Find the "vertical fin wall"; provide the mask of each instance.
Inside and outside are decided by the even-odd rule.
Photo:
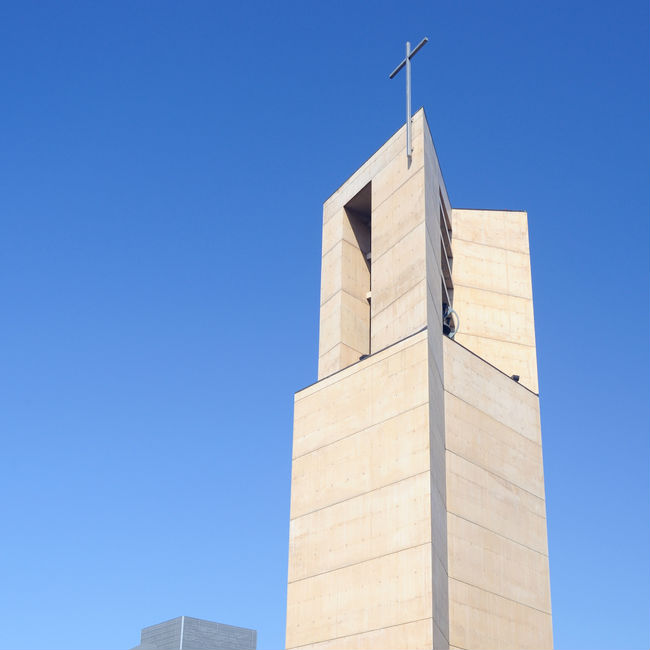
[[[425,178],[426,250],[428,347],[429,421],[431,470],[432,544],[433,634],[434,648],[448,648],[449,642],[448,563],[447,534],[444,398],[444,369],[442,343],[442,287],[441,252],[440,202],[444,200],[447,213],[451,214],[447,193],[432,138],[426,121],[423,140],[424,152]]]
[[[538,393],[536,350],[527,213],[522,211],[472,210],[454,209],[452,241],[454,256],[452,274],[454,286],[454,308],[460,316],[460,329],[456,340],[507,374],[520,376],[520,383]]]

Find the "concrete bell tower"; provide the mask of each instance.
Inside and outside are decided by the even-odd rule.
[[[400,130],[324,203],[318,381],[295,394],[286,648],[552,648],[547,539],[527,218],[524,212],[452,210],[423,109],[412,117],[412,157],[405,158],[405,127]],[[453,340],[443,333],[443,322],[452,306],[460,318],[460,329]],[[453,334],[458,318],[445,321]]]

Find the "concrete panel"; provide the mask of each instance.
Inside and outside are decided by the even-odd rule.
[[[343,207],[341,207],[328,221],[323,223],[322,232],[322,257],[324,258],[328,252],[344,238],[343,223],[347,222],[349,228],[349,221]],[[351,244],[355,240],[347,238]]]
[[[511,343],[504,344],[504,342],[488,338],[473,336],[460,332],[455,337],[456,341],[503,372],[508,376],[519,375],[519,383],[534,392],[538,393],[536,347],[534,346]]]
[[[454,239],[461,239],[472,242],[529,254],[527,213],[523,211],[468,210],[454,208],[452,212]]]
[[[424,404],[295,459],[293,463],[291,497],[291,519],[307,513],[391,484],[429,469],[429,448],[428,405]]]
[[[447,492],[449,496],[447,506],[450,512],[541,553],[547,555],[546,522],[545,504],[544,499],[539,498],[503,479],[450,452],[447,457]]]
[[[429,477],[427,471],[382,488],[310,513],[292,520],[290,527],[290,546],[289,583],[309,577],[427,543],[431,541],[431,510]]]
[[[437,632],[447,641],[449,634],[448,577],[448,543],[447,516],[445,504],[446,496],[444,466],[440,467],[439,459],[444,459],[444,443],[439,441],[439,437],[432,427],[431,438],[431,459],[432,469],[430,474],[431,486],[431,519],[432,565],[433,603],[434,637],[436,641],[436,647],[448,646],[446,642],[441,644]]]
[[[434,550],[432,554],[432,600],[434,628],[434,648],[445,648],[448,646],[449,628],[449,611],[448,588],[447,558],[440,559]]]
[[[440,628],[434,621],[433,628],[433,646],[434,650],[447,650],[449,647],[449,643],[447,638]]]
[[[341,325],[341,301],[342,291],[337,291],[320,307],[319,338],[319,358],[326,354],[333,348],[341,343],[340,337]],[[318,379],[322,378],[320,371]]]
[[[368,358],[347,370],[337,374],[309,389],[296,394],[294,417],[294,457],[297,457],[395,416],[428,401],[426,336],[414,336],[386,350],[382,354]]]
[[[319,338],[319,357],[325,354],[334,347],[341,343],[341,324],[342,318],[341,314],[342,304],[342,291],[337,291],[321,306],[320,313]]]
[[[319,380],[296,392],[294,397],[295,401],[303,399],[326,388],[359,371],[360,368],[365,368],[382,361],[394,354],[396,351],[404,349],[418,342],[426,340],[426,331],[421,331],[378,352],[373,354],[360,365],[347,368],[341,371],[334,376]]]
[[[323,257],[336,245],[343,241],[347,242],[357,247],[358,242],[345,209],[342,206],[332,217],[323,224],[322,239],[322,255]]]
[[[452,647],[485,649],[486,650],[497,648],[516,650],[535,650],[553,647],[551,614],[546,613],[452,579],[450,583],[450,641]]]
[[[510,251],[506,249],[487,246],[454,238],[453,243],[454,265],[454,283],[476,289],[482,289],[532,300],[532,289],[530,265],[530,259],[527,254]]]
[[[475,407],[449,393],[445,393],[446,444],[448,450],[485,469],[495,475],[540,498],[544,499],[544,482],[541,446],[487,415]]]
[[[541,444],[541,437],[539,411],[539,400],[537,396],[452,340],[443,337],[445,389],[460,399],[473,405],[487,415],[536,443]]]
[[[420,112],[414,119],[412,140],[413,144],[413,153],[410,167],[407,163],[405,148],[373,176],[372,197],[373,208],[378,208],[395,192],[406,182],[418,174],[424,165],[423,152],[422,121]]]
[[[430,463],[432,475],[432,481],[435,486],[436,491],[440,494],[443,506],[446,504],[446,477],[445,440],[444,415],[444,405],[442,399],[440,399],[435,390],[430,390],[431,398],[429,404],[430,455]],[[441,382],[436,373],[430,369],[429,374],[430,385],[435,386],[435,382]]]
[[[449,577],[550,614],[550,598],[547,556],[512,541],[478,525],[449,513],[448,517],[449,557],[448,565]]]
[[[373,313],[371,325],[371,351],[377,351],[418,331],[427,325],[426,279],[424,279],[398,298],[379,313]]]
[[[425,184],[424,169],[421,168],[405,183],[398,188],[382,203],[376,207],[373,206],[372,217],[372,249],[373,261],[378,259],[391,248],[424,221],[424,198]]]
[[[461,319],[461,330],[463,334],[478,336],[499,340],[504,342],[535,346],[533,305],[531,300],[510,295],[466,287],[454,284],[454,308],[458,313]],[[454,269],[459,264],[455,261]]]
[[[431,618],[367,632],[349,636],[341,637],[324,642],[300,646],[299,650],[364,650],[387,649],[416,650],[429,650],[433,647],[438,648],[443,646],[433,645],[432,630],[432,623]]]
[[[342,259],[343,241],[339,240],[322,257],[321,270],[321,286],[320,301],[321,307],[326,303],[337,293],[342,289]]]
[[[426,247],[424,222],[422,222],[398,241],[379,257],[375,257],[373,250],[372,271],[372,315],[378,314],[392,303],[404,295],[416,285],[425,279],[426,273],[425,251]]]
[[[532,291],[532,280],[530,262],[530,255],[508,250],[506,253],[506,264],[508,271],[508,294],[515,296],[529,297],[532,301],[533,296]]]
[[[288,584],[287,628],[286,643],[288,648],[337,638],[430,618],[432,609],[431,578],[431,544],[424,544],[420,546]]]
[[[369,332],[368,314],[369,310],[367,301],[358,299],[344,291],[340,291],[329,299],[321,308],[321,332],[320,343],[323,347],[321,354],[325,354],[336,345],[341,343],[357,351],[355,362],[361,354],[368,354]],[[331,343],[330,347],[325,347]]]
[[[369,307],[367,300],[358,298],[351,295],[346,292],[342,292],[341,297],[341,342],[359,353],[354,361],[358,361],[360,356],[369,353]]]
[[[319,357],[318,370],[319,379],[323,379],[357,362],[360,356],[359,351],[342,344],[338,344],[328,351]]]
[[[366,261],[356,244],[340,239],[323,257],[321,275],[321,306],[325,303],[336,293],[341,290],[365,302],[370,283],[368,270]]]

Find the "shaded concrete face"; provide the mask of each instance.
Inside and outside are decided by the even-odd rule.
[[[446,457],[450,646],[462,648],[552,648],[552,629],[545,501],[538,397],[457,343],[444,338],[445,379]]]

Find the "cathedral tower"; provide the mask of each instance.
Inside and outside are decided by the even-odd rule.
[[[404,126],[324,203],[318,381],[295,394],[286,648],[552,648],[550,595],[542,455],[527,218],[525,212],[454,210],[450,204],[423,109],[412,117],[413,156],[406,158]]]

